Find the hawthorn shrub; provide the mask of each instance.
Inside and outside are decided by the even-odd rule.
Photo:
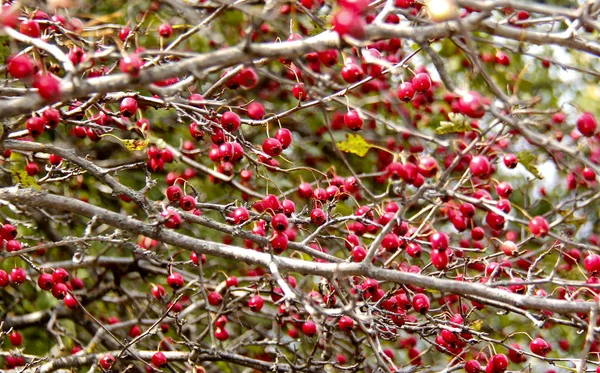
[[[244,1],[57,1],[4,3],[0,12],[2,79],[0,87],[1,147],[0,352],[4,372],[88,371],[264,372],[597,372],[598,362],[600,244],[598,236],[600,139],[597,122],[600,3],[591,1],[544,2],[489,0],[386,0],[302,0],[298,2]]]

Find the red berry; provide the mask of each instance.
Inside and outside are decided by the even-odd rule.
[[[229,338],[229,334],[225,328],[223,327],[217,327],[214,334],[217,339],[221,341],[224,341],[228,339]]]
[[[304,83],[298,83],[296,84],[295,84],[292,90],[292,93],[295,98],[300,101],[304,101],[308,98]]]
[[[173,186],[168,187],[166,191],[166,195],[169,201],[172,202],[176,202],[180,200],[183,194],[183,192],[180,187],[176,185],[171,185]]]
[[[530,348],[532,353],[542,356],[544,356],[551,350],[550,346],[544,339],[540,338],[534,338],[530,343]]]
[[[167,282],[170,287],[175,290],[181,289],[184,285],[184,280],[181,274],[174,272],[167,277]]]
[[[226,286],[229,287],[237,287],[239,283],[238,280],[238,278],[234,276],[229,276],[226,280]]]
[[[173,30],[172,26],[170,24],[166,24],[166,23],[159,26],[158,31],[159,35],[164,38],[169,38],[172,36]]]
[[[477,156],[472,158],[471,162],[469,167],[472,174],[477,177],[484,178],[488,177],[491,170],[489,160],[484,156]]]
[[[161,367],[167,364],[167,358],[164,354],[164,353],[159,351],[155,353],[154,353],[151,359],[153,365],[160,368]]]
[[[41,29],[39,23],[33,20],[24,20],[20,25],[20,32],[23,34],[33,38],[39,38],[41,35]]]
[[[121,102],[120,106],[120,110],[121,114],[125,117],[129,117],[134,116],[137,111],[138,107],[137,101],[134,98],[130,97],[125,97]]]
[[[119,39],[123,42],[126,40],[129,35],[131,31],[132,30],[128,27],[124,27],[119,30]]]
[[[309,321],[304,322],[302,326],[302,330],[304,334],[308,337],[313,337],[318,334],[317,333],[317,325],[311,320],[307,320]]]
[[[418,312],[422,314],[424,314],[428,312],[430,306],[430,302],[428,297],[424,294],[420,293],[417,293],[413,298],[412,304],[414,309]]]
[[[63,268],[56,268],[52,274],[52,278],[55,283],[65,283],[69,281],[69,273]]]
[[[20,55],[14,56],[8,59],[7,70],[8,73],[15,78],[20,79],[28,78],[34,74],[35,70],[34,65],[28,56],[24,54]]]
[[[208,299],[209,304],[210,304],[213,306],[218,306],[223,302],[223,298],[218,292],[214,291],[212,292],[210,292],[207,297]]]
[[[262,120],[265,115],[265,110],[264,106],[260,103],[255,101],[255,102],[250,103],[247,107],[248,118],[249,117],[255,120]]]
[[[239,128],[241,124],[241,120],[239,116],[235,113],[231,111],[228,111],[223,114],[221,118],[221,122],[222,128],[231,133],[239,129]]]
[[[38,174],[39,173],[39,169],[38,165],[34,162],[28,162],[25,168],[26,171],[29,176],[33,176]]]
[[[259,295],[255,295],[250,298],[248,302],[248,306],[251,310],[255,312],[259,312],[263,307],[264,306],[264,302],[263,298]]]
[[[289,242],[289,238],[288,237],[285,233],[277,231],[273,235],[270,240],[270,243],[273,249],[276,254],[280,254],[286,250],[288,246]]]
[[[464,368],[466,373],[479,373],[483,370],[480,363],[476,360],[468,360],[465,364]]]
[[[43,111],[42,116],[44,120],[46,125],[49,129],[53,129],[57,127],[60,121],[61,117],[60,113],[57,109],[53,108],[48,108]]]
[[[355,110],[349,110],[344,116],[344,123],[349,129],[353,131],[357,131],[361,129],[364,123],[363,119],[360,117],[359,113]]]
[[[39,117],[32,117],[28,119],[26,123],[26,127],[29,133],[32,137],[36,138],[42,135],[44,131],[46,123],[45,123],[44,119],[43,119]]]
[[[425,92],[429,90],[431,86],[431,81],[430,76],[426,73],[419,73],[413,77],[412,82],[411,80],[412,85],[416,91],[421,93]]]
[[[366,22],[361,16],[360,14],[349,8],[344,7],[334,14],[331,22],[333,27],[333,30],[337,32],[340,37],[348,35],[356,39],[362,39],[365,35]]]
[[[351,317],[347,316],[342,316],[344,317],[341,317],[338,324],[341,330],[348,332],[352,331],[352,330],[354,326],[354,321]]]
[[[121,59],[119,65],[120,70],[124,73],[128,74],[132,76],[138,76],[141,68],[143,64],[143,62],[140,57],[136,54],[132,54]]]
[[[470,117],[475,118],[480,118],[484,116],[485,112],[482,97],[476,92],[472,91],[460,97],[458,101],[458,107],[461,113]]]
[[[182,223],[182,221],[181,217],[177,211],[170,209],[168,209],[160,214],[162,216],[164,220],[163,222],[164,226],[170,229],[179,229]]]
[[[156,285],[153,285],[151,290],[152,296],[156,299],[161,299],[166,293],[166,292],[163,286],[154,284]]]
[[[288,226],[288,221],[287,216],[281,213],[277,213],[279,214],[274,215],[271,221],[271,224],[274,230],[282,232],[286,230]]]
[[[408,102],[412,100],[414,96],[415,92],[415,88],[414,88],[412,83],[410,82],[405,82],[400,84],[398,88],[397,93],[399,99],[405,102]]]
[[[14,331],[9,334],[9,338],[10,342],[13,346],[17,347],[21,345],[23,341],[23,337],[22,336],[19,332],[15,331]]]
[[[352,63],[349,63],[345,64],[341,71],[342,78],[348,83],[354,83],[360,80],[364,74],[363,70],[362,69],[358,64]]]
[[[431,235],[430,235],[429,239],[432,249],[435,250],[443,251],[447,249],[449,245],[449,239],[447,234],[443,232],[436,232]]]
[[[590,254],[585,257],[584,262],[584,266],[588,272],[592,275],[597,275],[600,271],[600,255],[596,254]]]
[[[281,142],[275,138],[268,138],[263,142],[262,149],[266,154],[270,156],[275,157],[280,155],[283,149]]]
[[[353,261],[356,262],[361,262],[365,259],[367,252],[362,246],[354,246],[356,247],[352,248],[352,253]]]
[[[588,112],[584,112],[578,117],[577,122],[577,128],[581,134],[587,137],[593,136],[596,131],[597,127],[597,122],[595,118],[592,114]]]
[[[48,102],[53,102],[59,100],[61,94],[60,89],[60,82],[51,75],[49,74],[40,74],[35,76],[33,83],[33,87],[38,89],[38,93],[42,98]]]
[[[536,237],[544,237],[548,234],[549,230],[549,226],[548,223],[544,217],[540,216],[536,216],[529,221],[528,227],[531,233],[532,234]]]
[[[106,354],[108,355],[104,355],[99,361],[99,365],[105,370],[110,370],[113,365],[115,364],[116,360],[111,354]]]
[[[325,223],[327,219],[327,215],[326,214],[323,210],[319,208],[316,208],[311,211],[311,215],[310,216],[311,220],[314,224],[319,226],[324,224]]]
[[[285,128],[281,128],[279,129],[278,129],[275,135],[275,138],[281,143],[282,147],[282,149],[286,149],[291,145],[292,141],[292,135],[291,131]]]

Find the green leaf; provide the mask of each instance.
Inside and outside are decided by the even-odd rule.
[[[11,163],[10,172],[12,176],[16,183],[18,183],[26,188],[42,189],[34,177],[28,175],[25,169],[26,163],[22,156],[17,153],[12,153],[11,158]]]
[[[358,155],[360,157],[364,157],[373,146],[373,145],[367,143],[365,139],[359,135],[353,134],[348,134],[346,139],[348,140],[336,143],[337,146],[341,151]]]
[[[9,37],[5,35],[1,35],[3,36],[0,36],[0,64],[4,65],[6,63],[6,59],[11,55],[11,51],[9,45]]]
[[[41,189],[40,185],[37,183],[36,179],[31,176],[29,176],[25,170],[10,169],[11,173],[16,182],[22,185],[23,187],[28,188],[30,187],[36,189]]]
[[[519,163],[521,164],[531,173],[537,178],[541,180],[543,177],[537,168],[537,157],[532,154],[531,152],[527,151],[522,151],[516,154]]]
[[[451,133],[459,133],[474,130],[463,115],[454,113],[449,114],[450,121],[441,121],[439,127],[434,131],[439,135]]]

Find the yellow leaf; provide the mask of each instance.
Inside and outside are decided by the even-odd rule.
[[[470,131],[473,129],[465,117],[459,114],[451,113],[449,115],[450,121],[441,121],[439,127],[434,130],[439,135],[450,133],[465,132]]]
[[[470,327],[474,330],[476,331],[480,331],[483,325],[483,320],[479,319],[473,322]]]
[[[336,144],[339,149],[344,152],[356,154],[360,157],[364,157],[373,146],[372,144],[367,143],[365,139],[359,135],[353,134],[348,134],[346,141],[339,142]]]
[[[149,141],[147,139],[145,140],[141,140],[137,139],[133,140],[132,139],[128,139],[126,140],[122,140],[122,142],[127,149],[131,151],[141,151],[145,150],[148,145]]]
[[[113,137],[118,140],[130,151],[140,151],[145,150],[149,143],[149,139],[122,139],[116,136],[109,133],[108,133],[101,136],[102,137],[108,136]]]
[[[21,170],[15,169],[14,168],[10,170],[12,175],[15,180],[25,188],[28,188],[41,189],[40,185],[37,183],[36,179],[31,176],[29,176],[27,172],[25,170]]]

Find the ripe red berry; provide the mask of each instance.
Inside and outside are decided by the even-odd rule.
[[[295,98],[300,101],[304,101],[308,98],[304,83],[298,83],[296,84],[295,84],[292,90],[292,93]]]
[[[302,326],[302,330],[304,334],[308,337],[313,337],[318,334],[317,333],[317,325],[311,320],[307,320],[309,321],[304,322]]]
[[[170,229],[179,229],[182,223],[182,221],[181,217],[177,211],[170,209],[168,209],[161,213],[161,215],[164,220],[163,222],[164,226]]]
[[[42,135],[44,131],[46,122],[40,117],[30,117],[26,122],[26,127],[29,133],[32,137],[36,138]]]
[[[259,295],[255,295],[251,297],[250,298],[248,302],[248,306],[251,310],[255,312],[259,312],[263,307],[264,306],[264,302],[263,298]]]
[[[354,83],[361,79],[364,74],[363,70],[362,69],[358,64],[354,63],[349,63],[345,64],[341,71],[342,78],[343,78],[345,82],[350,83]]]
[[[278,129],[275,135],[275,138],[281,143],[282,147],[282,149],[286,149],[291,145],[292,141],[292,135],[291,131],[285,128],[281,128],[279,129]]]
[[[449,261],[448,250],[432,250],[430,254],[430,258],[433,265],[436,269],[440,270],[444,270],[447,268]]]
[[[340,37],[348,35],[356,39],[362,39],[365,35],[366,22],[359,13],[350,8],[342,7],[339,11],[334,14],[331,22],[333,27],[333,30],[337,32]]]
[[[349,129],[353,131],[357,131],[361,129],[364,123],[363,119],[360,117],[359,113],[355,110],[349,110],[344,116],[344,123],[348,128]]]
[[[221,341],[224,341],[228,339],[229,338],[229,334],[225,328],[223,327],[217,327],[214,334],[217,339]]]
[[[245,222],[249,219],[249,214],[248,210],[244,207],[239,207],[235,209],[233,213],[233,217],[235,224],[241,224]]]
[[[43,111],[42,116],[44,120],[46,125],[48,129],[53,129],[57,127],[60,121],[61,117],[60,113],[57,109],[53,108],[48,108]]]
[[[464,368],[466,373],[479,373],[483,371],[483,370],[480,363],[476,360],[468,360],[465,364]]]
[[[302,182],[298,187],[298,193],[300,197],[305,198],[310,198],[313,194],[313,192],[311,184],[307,182]]]
[[[476,156],[471,159],[469,167],[471,172],[475,177],[484,178],[488,177],[491,170],[489,160],[484,156]]]
[[[414,88],[412,83],[410,82],[404,82],[399,85],[399,86],[397,90],[397,94],[399,99],[405,102],[408,102],[412,100],[415,94],[415,88]]]
[[[218,292],[214,291],[212,292],[210,292],[207,297],[208,299],[209,304],[210,304],[213,306],[218,306],[223,302],[223,298]]]
[[[288,226],[288,221],[287,216],[281,213],[277,213],[279,214],[274,215],[271,221],[271,224],[274,230],[282,232],[286,230]]]
[[[223,113],[220,123],[225,130],[231,133],[239,129],[241,124],[241,120],[239,116],[235,113],[231,111],[230,111]]]
[[[351,317],[347,316],[342,316],[344,317],[341,317],[338,324],[341,330],[348,332],[352,331],[354,327],[354,321]]]
[[[39,38],[41,35],[41,30],[40,26],[38,22],[34,20],[24,20],[20,25],[20,32],[23,34],[33,38]]]
[[[576,124],[578,129],[581,134],[587,137],[591,137],[595,134],[597,127],[597,123],[596,119],[593,114],[587,112],[583,112],[578,118]]]
[[[25,168],[26,171],[29,176],[33,176],[38,174],[39,173],[39,169],[38,165],[34,162],[28,162]]]
[[[418,312],[422,314],[424,314],[428,312],[430,306],[430,302],[428,297],[424,294],[420,293],[417,293],[413,298],[412,304],[414,309]]]
[[[151,290],[152,296],[156,299],[162,299],[162,298],[166,293],[166,292],[163,286],[155,284],[156,285],[153,285]]]
[[[238,280],[238,278],[234,276],[229,276],[226,280],[226,286],[229,287],[237,287],[239,283]]]
[[[484,116],[485,112],[483,104],[483,100],[481,96],[476,92],[472,91],[460,97],[458,101],[458,108],[462,114],[466,115],[473,118],[480,118]]]
[[[549,226],[547,221],[544,217],[540,216],[536,216],[529,221],[528,227],[531,233],[532,234],[536,237],[544,237],[548,234],[549,230]]]
[[[58,166],[62,161],[62,157],[59,156],[54,154],[50,154],[49,158],[49,162],[51,165]]]
[[[530,343],[530,348],[532,353],[542,356],[544,356],[551,350],[550,346],[544,339],[540,338],[534,338]]]
[[[133,54],[128,56],[124,57],[120,60],[119,67],[122,72],[128,74],[132,76],[138,76],[140,72],[143,62],[138,54]]]
[[[65,283],[69,281],[69,273],[63,268],[56,268],[52,274],[52,278],[55,283]]]
[[[500,182],[496,187],[496,191],[499,197],[507,199],[512,195],[513,189],[511,184],[507,182]]]
[[[420,157],[417,167],[420,174],[424,177],[433,177],[437,172],[439,167],[437,161],[433,157],[425,156],[421,158]]]
[[[320,208],[316,208],[311,211],[310,219],[311,218],[312,223],[319,226],[324,224],[326,222],[327,216],[325,212],[321,209]]]
[[[352,248],[352,253],[353,261],[359,263],[357,262],[361,262],[365,259],[367,252],[362,246],[356,246]]]
[[[435,250],[443,251],[447,249],[449,245],[449,239],[447,234],[443,232],[436,232],[431,235],[430,235],[429,239],[432,249]]]
[[[588,272],[592,275],[597,275],[600,271],[600,255],[596,254],[590,254],[585,257],[584,262],[584,266]]]
[[[286,234],[282,232],[276,231],[271,238],[270,241],[271,246],[276,254],[280,254],[286,250],[288,246],[289,242],[289,238]]]
[[[9,334],[9,338],[10,342],[13,346],[17,347],[21,345],[23,341],[23,337],[22,336],[19,332],[15,331],[14,331]]]
[[[261,103],[254,101],[247,106],[247,109],[248,117],[255,120],[260,120],[264,117],[266,112],[264,107]]]
[[[164,23],[166,24],[161,24],[158,29],[158,32],[161,37],[165,38],[169,38],[172,36],[173,30],[172,26],[169,24],[168,24]]]
[[[126,97],[121,101],[120,106],[120,110],[121,114],[125,117],[130,117],[134,116],[137,111],[138,107],[138,103],[137,102],[134,98],[130,97]]]
[[[126,40],[129,35],[131,31],[132,30],[128,27],[124,27],[119,30],[119,39],[123,42]]]
[[[596,175],[595,171],[589,168],[585,167],[582,171],[582,175],[586,181],[592,181],[596,180]]]
[[[426,73],[419,73],[413,77],[412,82],[411,80],[412,85],[416,91],[421,93],[425,92],[429,90],[431,86],[431,81],[430,76]]]
[[[184,285],[184,280],[181,274],[174,272],[167,277],[167,282],[170,287],[175,290],[181,289]]]
[[[497,354],[493,356],[492,356],[488,363],[492,365],[494,369],[493,372],[494,373],[498,372],[502,372],[506,370],[508,366],[508,358],[503,354]]]
[[[60,300],[64,299],[65,295],[68,294],[68,288],[65,284],[61,283],[55,283],[52,288],[52,294],[55,298]]]
[[[183,192],[179,186],[175,185],[172,185],[166,189],[166,195],[167,197],[170,202],[176,202],[180,200],[183,194]]]
[[[7,64],[7,72],[15,78],[20,79],[24,79],[32,76],[35,70],[34,66],[30,59],[27,55],[24,54],[16,56],[10,57]]]
[[[60,82],[51,75],[49,74],[39,74],[34,77],[33,86],[34,88],[38,89],[38,93],[42,98],[48,102],[58,101],[61,95],[60,88]]]
[[[104,355],[99,361],[99,365],[105,370],[110,370],[113,365],[115,364],[116,360],[111,354],[106,354],[108,355]]]
[[[270,156],[275,157],[280,155],[283,149],[281,142],[275,138],[268,138],[263,142],[262,149],[266,154]]]

